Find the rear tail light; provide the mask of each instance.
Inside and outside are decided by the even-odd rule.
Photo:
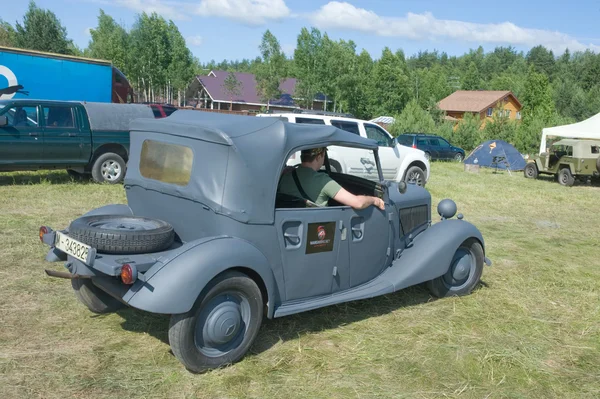
[[[125,264],[121,267],[121,271],[120,276],[123,283],[130,285],[134,283],[136,281],[137,277],[137,271],[135,265]]]
[[[44,242],[43,241],[43,236],[49,232],[49,228],[45,226],[41,226],[39,230],[39,235],[40,241]]]
[[[413,143],[412,148],[415,148],[416,150],[417,147],[415,143],[414,145]]]

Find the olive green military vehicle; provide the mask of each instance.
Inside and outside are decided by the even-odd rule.
[[[525,177],[535,179],[540,174],[549,174],[557,176],[558,181],[561,185],[568,186],[572,186],[576,180],[585,181],[600,177],[600,140],[562,139],[552,144],[548,152],[544,152],[539,155],[532,161],[528,162],[524,170]]]

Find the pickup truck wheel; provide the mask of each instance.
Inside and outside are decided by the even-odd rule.
[[[524,176],[527,178],[536,179],[538,176],[538,169],[536,163],[532,162],[529,163],[528,162],[524,170]]]
[[[73,221],[69,227],[69,236],[96,249],[99,253],[122,254],[132,254],[157,252],[168,248],[174,242],[174,229],[170,224],[161,220],[142,217],[115,215],[95,215],[81,217]]]
[[[423,170],[419,167],[417,166],[411,166],[407,171],[405,177],[405,182],[408,184],[412,184],[417,185],[423,187],[425,186],[425,174]]]
[[[263,303],[260,289],[254,281],[244,274],[231,271],[219,275],[209,283],[197,300],[193,308],[188,313],[172,315],[169,328],[169,342],[172,350],[177,359],[189,370],[197,373],[237,362],[244,356],[257,336],[263,317]]]
[[[91,311],[98,314],[114,312],[126,306],[126,305],[111,296],[94,285],[90,279],[76,278],[70,280],[78,300],[86,306]]]
[[[116,184],[123,180],[126,170],[126,164],[122,157],[114,153],[106,153],[101,155],[95,160],[91,170],[93,179],[99,183],[107,182],[111,184]]]
[[[570,171],[568,168],[564,168],[559,171],[558,176],[558,181],[561,185],[566,186],[573,186],[575,180]]]
[[[453,257],[448,270],[446,274],[428,282],[427,286],[431,294],[439,298],[451,296],[460,296],[469,294],[476,287],[480,280],[483,271],[484,257],[483,249],[480,243],[474,239],[469,239],[462,243],[456,251]]]

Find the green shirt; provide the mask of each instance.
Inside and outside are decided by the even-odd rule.
[[[308,199],[320,206],[327,206],[328,200],[336,195],[342,187],[325,173],[320,173],[315,171],[311,168],[299,166],[296,171],[301,187],[309,197]],[[293,178],[293,173],[291,172],[283,175],[280,180],[278,192],[299,197],[303,197],[297,187]]]

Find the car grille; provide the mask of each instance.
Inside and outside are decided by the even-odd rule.
[[[428,206],[426,205],[414,206],[416,207],[405,208],[400,210],[400,227],[402,235],[406,235],[412,231],[416,228],[424,224],[429,222],[428,217]]]

